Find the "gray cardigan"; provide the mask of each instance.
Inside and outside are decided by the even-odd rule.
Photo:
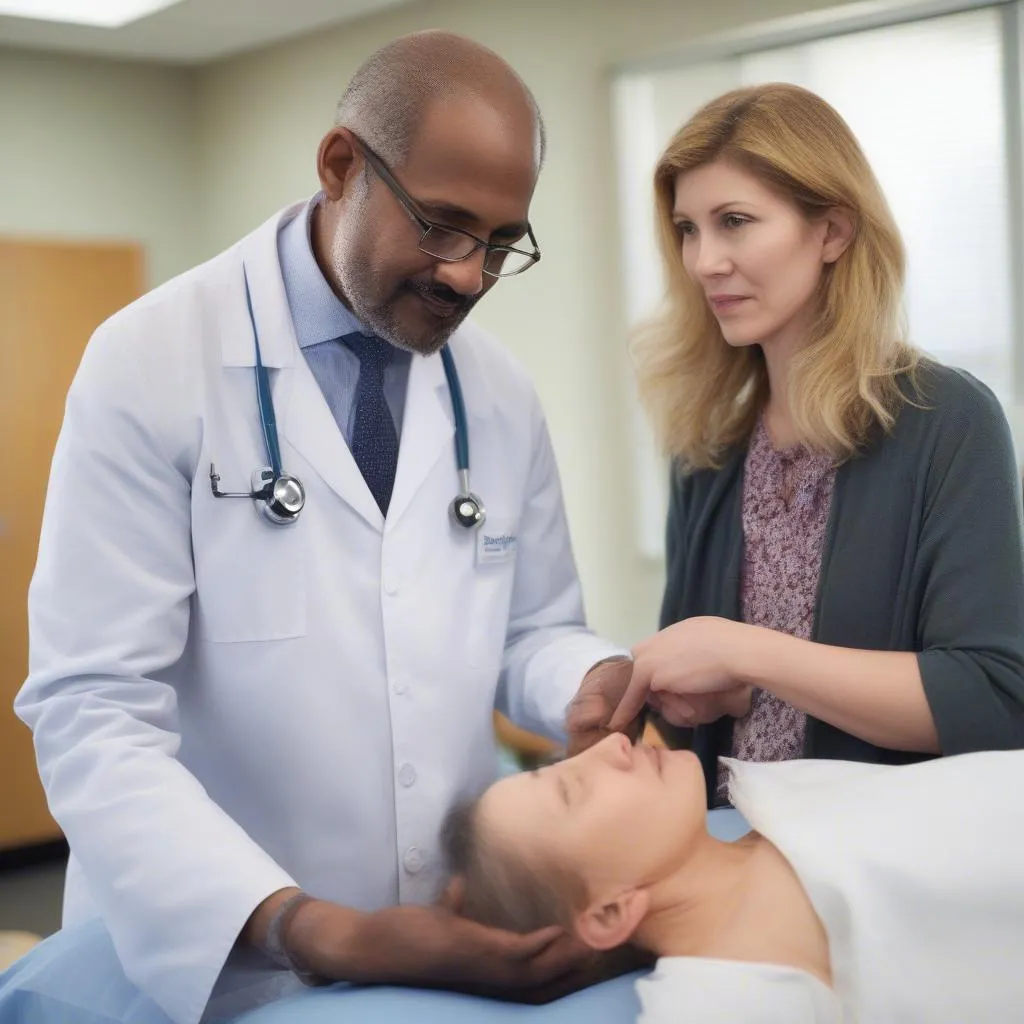
[[[919,668],[944,755],[1024,746],[1024,557],[1021,486],[1006,418],[991,391],[967,373],[926,362],[919,372],[920,391],[899,412],[893,432],[878,437],[865,453],[838,467],[823,552],[812,639],[824,644],[863,649],[918,652]],[[741,620],[740,586],[743,555],[742,492],[745,445],[730,452],[722,469],[673,474],[667,533],[667,579],[661,615],[661,628],[690,616],[712,615]],[[808,719],[803,756],[885,763],[923,761],[924,755],[880,748],[814,718]],[[692,745],[703,761],[711,806],[718,755],[731,753],[732,717],[693,730]]]

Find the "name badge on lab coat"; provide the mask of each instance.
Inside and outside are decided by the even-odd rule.
[[[514,521],[487,520],[477,531],[476,564],[480,566],[510,562],[514,559],[517,545],[517,538]]]

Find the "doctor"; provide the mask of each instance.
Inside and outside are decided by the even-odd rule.
[[[530,269],[541,256],[527,215],[544,148],[540,115],[526,86],[495,54],[457,36],[425,32],[388,45],[358,70],[316,155],[322,193],[279,214],[235,246],[129,306],[97,329],[72,386],[54,461],[30,603],[31,667],[15,709],[32,730],[49,805],[71,844],[64,923],[102,916],[128,978],[179,1024],[225,1015],[283,991],[282,979],[426,982],[483,989],[524,988],[557,978],[576,963],[577,949],[550,932],[520,937],[471,925],[433,906],[441,879],[438,827],[453,800],[483,789],[495,772],[491,711],[496,705],[524,727],[560,735],[570,700],[624,692],[630,664],[586,629],[552,449],[535,394],[521,369],[494,340],[463,320],[499,278]],[[472,489],[486,513],[482,527],[452,517],[452,498],[470,494],[455,438],[469,443]]]

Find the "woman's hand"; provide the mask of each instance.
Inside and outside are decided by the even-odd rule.
[[[654,707],[660,703],[669,710],[665,720],[678,725],[704,724],[726,714],[744,714],[749,710],[750,688],[740,676],[738,667],[740,654],[748,661],[761,633],[756,627],[721,618],[705,616],[687,619],[666,628],[638,645],[633,651],[634,663],[631,681],[609,725],[614,730],[631,720],[649,696]]]
[[[669,693],[650,693],[647,702],[665,721],[674,726],[688,728],[709,724],[727,715],[740,719],[749,713],[751,705],[752,687],[740,684],[732,689],[713,694],[689,694],[685,698]]]
[[[634,651],[634,671],[625,693],[607,728],[614,730],[631,721],[645,701],[673,699],[668,715],[685,724],[702,724],[719,716],[725,694],[739,709],[749,697],[748,688],[760,688],[810,716],[875,745],[889,749],[937,754],[942,752],[933,714],[924,690],[918,658],[914,652],[848,649],[802,639],[775,630],[714,617],[694,617],[670,626],[639,644]]]

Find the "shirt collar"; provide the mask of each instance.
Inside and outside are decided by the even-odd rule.
[[[306,205],[278,234],[278,251],[283,281],[289,308],[299,346],[303,348],[333,340],[354,332],[371,334],[335,294],[322,273],[313,254],[311,239],[312,212],[323,197],[319,192]]]

